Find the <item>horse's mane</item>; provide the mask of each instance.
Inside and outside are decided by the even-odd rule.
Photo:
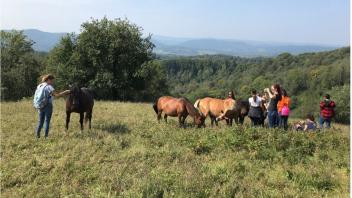
[[[75,85],[70,85],[69,89],[70,91],[70,93],[77,93],[78,91],[78,94],[81,90],[78,85],[74,84]]]

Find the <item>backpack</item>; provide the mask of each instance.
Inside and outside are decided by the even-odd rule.
[[[45,92],[45,88],[47,85],[47,83],[42,83],[37,86],[34,96],[33,105],[36,109],[42,109],[48,104],[49,98]]]
[[[289,116],[290,110],[286,105],[284,106],[283,107],[281,111],[281,115],[284,116]]]

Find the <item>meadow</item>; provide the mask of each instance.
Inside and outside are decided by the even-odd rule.
[[[150,103],[138,103],[97,101],[93,111],[92,130],[79,131],[78,113],[71,116],[70,129],[65,133],[65,117],[64,100],[55,100],[49,139],[36,139],[34,133],[37,120],[37,114],[30,99],[17,102],[1,102],[1,197],[172,197],[349,197],[349,126],[334,124],[334,129],[310,133],[247,127],[248,123],[243,126],[228,127],[222,122],[219,127],[210,127],[208,120],[207,127],[199,129],[193,127],[191,119],[187,119],[188,126],[184,129],[178,127],[177,118],[169,118],[169,124],[159,123]]]

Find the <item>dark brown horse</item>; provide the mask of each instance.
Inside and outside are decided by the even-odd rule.
[[[244,119],[248,114],[250,106],[249,102],[246,100],[238,100],[237,104],[236,105],[235,113],[231,115],[233,115],[233,117],[228,116],[230,118],[225,121],[229,124],[232,125],[232,120],[234,119],[237,125],[238,124],[242,124],[244,123]],[[260,121],[259,119],[259,124],[263,126],[267,115],[267,110],[265,105],[266,101],[262,101],[262,102],[260,105],[262,111],[262,115]]]
[[[83,130],[83,118],[85,121],[85,125],[89,120],[89,129],[91,129],[92,110],[93,110],[94,103],[93,94],[91,90],[86,88],[80,88],[77,86],[71,86],[69,96],[66,100],[66,130],[68,130],[69,123],[70,119],[70,116],[72,112],[78,113],[80,114],[80,118],[79,123],[80,121],[81,130]],[[85,117],[84,115],[85,112]]]
[[[163,111],[164,113],[164,119],[166,123],[167,121],[167,116],[176,117],[178,117],[180,126],[185,126],[185,121],[188,115],[189,115],[194,118],[194,123],[199,127],[203,126],[205,118],[200,114],[196,108],[194,108],[191,102],[184,98],[176,98],[169,96],[163,96],[162,98],[161,96],[153,106],[154,111],[156,112],[159,123],[162,116]]]
[[[236,124],[243,124],[245,116],[247,116],[249,111],[249,102],[244,100],[239,99],[237,100],[236,101],[236,106],[234,110],[229,111],[225,114],[226,122],[228,125],[232,125],[234,119]]]

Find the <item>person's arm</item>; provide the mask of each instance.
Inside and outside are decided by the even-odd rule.
[[[266,88],[265,90],[268,95],[270,99],[273,99],[277,96],[274,94],[272,94],[270,90],[268,89],[270,88]]]
[[[65,90],[65,91],[58,93],[60,92],[54,91],[53,91],[51,95],[55,97],[59,97],[68,95],[69,93],[70,95],[70,90]]]
[[[290,107],[291,103],[291,99],[289,98],[287,98],[287,107],[291,108]]]
[[[325,102],[323,101],[320,102],[320,107],[321,109],[325,107]]]
[[[331,101],[330,106],[330,107],[334,108],[335,106],[335,105],[334,101]]]

